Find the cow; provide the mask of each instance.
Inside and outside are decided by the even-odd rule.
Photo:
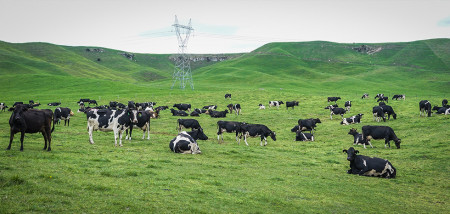
[[[177,129],[178,133],[180,133],[182,129],[191,128],[191,130],[198,129],[202,128],[201,127],[201,126],[197,120],[195,119],[178,119],[177,122]]]
[[[311,132],[315,131],[316,124],[321,122],[319,118],[313,119],[315,118],[310,118],[308,119],[303,119],[305,120],[299,119],[298,122],[298,130],[303,131],[313,131]]]
[[[159,112],[145,111],[138,111],[137,114],[137,123],[133,124],[129,129],[129,135],[128,133],[128,129],[126,129],[126,135],[125,139],[127,140],[131,140],[132,138],[132,133],[134,128],[142,129],[143,133],[142,139],[145,139],[145,135],[147,132],[147,140],[151,139],[150,138],[150,132],[149,134],[150,129],[151,119],[153,119],[157,118]]]
[[[98,104],[96,100],[89,100],[89,104],[87,105],[94,104],[97,106]]]
[[[0,103],[0,111],[1,111],[5,112],[8,107],[5,103]]]
[[[428,117],[431,117],[431,103],[427,100],[422,100],[419,102],[420,116],[422,116],[422,113],[425,117],[425,110],[427,113]]]
[[[127,105],[126,105],[122,103],[117,103],[117,109],[121,109],[122,110],[127,108]]]
[[[170,109],[173,116],[188,116],[188,114],[184,111],[179,110],[181,111],[179,111],[172,108],[173,109]]]
[[[352,105],[351,106],[351,101],[346,101],[344,105],[345,106],[345,110],[349,112],[350,112],[351,107]]]
[[[203,109],[210,110],[216,110],[217,109],[217,105],[206,105],[208,106],[203,106]]]
[[[394,111],[392,107],[388,105],[384,105],[383,107],[382,105],[382,108],[384,112],[384,113],[388,115],[388,120],[390,120],[390,116],[392,115],[395,120],[397,115]]]
[[[133,109],[112,110],[106,109],[102,109],[100,110],[96,109],[92,109],[86,112],[88,130],[89,134],[89,140],[91,144],[94,144],[93,135],[93,130],[108,131],[113,131],[114,133],[115,146],[117,146],[117,140],[119,137],[119,146],[122,147],[122,137],[125,130],[129,128],[133,125],[138,123],[137,116],[138,111]]]
[[[446,115],[450,114],[450,108],[449,108],[445,111],[445,115]]]
[[[192,117],[199,117],[201,113],[198,113],[200,112],[193,110],[195,111],[192,111],[189,115]]]
[[[378,102],[382,101],[386,101],[388,104],[388,99],[389,101],[388,97],[382,96],[384,97],[380,97],[377,101]]]
[[[61,102],[52,102],[47,104],[49,106],[57,106],[61,105]]]
[[[223,138],[223,134],[224,132],[231,133],[235,132],[236,136],[236,141],[238,141],[238,136],[240,132],[240,128],[243,123],[242,122],[226,121],[218,121],[217,124],[218,129],[217,136],[218,142],[220,138],[221,135],[222,139],[222,142],[224,142]]]
[[[76,103],[80,104],[81,102],[85,103],[89,103],[90,99],[86,98],[80,98],[80,100]]]
[[[344,153],[347,153],[347,160],[350,161],[350,169],[346,172],[349,174],[357,174],[361,176],[369,176],[376,177],[389,178],[388,179],[396,177],[396,170],[388,160],[383,159],[375,157],[370,157],[356,154],[360,152],[351,147],[347,150],[343,150]]]
[[[274,107],[274,106],[277,107],[277,110],[281,104],[284,104],[283,101],[269,101],[269,108]]]
[[[111,108],[116,108],[119,103],[116,101],[111,101],[110,100],[109,105]]]
[[[358,133],[356,129],[354,128],[352,128],[348,133],[348,134],[353,136],[354,138],[353,146],[354,145],[363,145],[365,149],[367,144],[368,145],[369,145],[367,141],[363,139],[362,134]]]
[[[396,99],[395,100],[401,99],[405,100],[406,98],[406,96],[404,95],[393,95],[392,100]]]
[[[229,98],[231,101],[231,94],[225,94],[225,99]]]
[[[330,100],[332,103],[334,101],[336,105],[336,101],[342,98],[338,97],[328,97],[327,100],[329,104]]]
[[[265,106],[263,104],[259,104],[259,108],[260,110],[265,109]]]
[[[204,133],[202,128],[194,130],[193,131],[187,132],[194,140],[208,140],[208,138],[205,133]]]
[[[127,107],[130,109],[137,109],[134,101],[128,101]]]
[[[450,106],[448,106],[448,100],[447,99],[443,99],[442,102],[442,107],[446,107],[450,107]]]
[[[54,114],[54,118],[53,116],[54,122],[59,124],[61,119],[65,121],[64,126],[66,126],[66,122],[68,127],[70,124],[70,116],[73,116],[74,114],[71,110],[70,108],[59,107],[55,109]]]
[[[209,111],[206,113],[210,115],[210,117],[217,118],[222,118],[226,117],[226,114],[229,113],[228,110],[224,110],[226,111]]]
[[[379,106],[385,106],[386,104],[382,101],[383,102],[379,102]]]
[[[447,110],[448,109],[450,108],[444,107],[435,106],[431,109],[436,111],[436,114],[445,114]]]
[[[234,104],[231,104],[227,105],[227,106],[231,114],[232,113],[234,109],[236,115],[239,115],[241,110],[241,108],[240,104],[236,104],[232,105]]]
[[[343,116],[346,112],[346,110],[342,108],[335,107],[332,105],[328,106],[324,109],[329,109],[330,111],[330,118],[332,121],[332,115],[341,115],[342,119],[343,117]]]
[[[380,93],[381,94],[377,94],[374,98],[375,99],[379,98],[384,97],[384,94]]]
[[[26,133],[34,133],[41,132],[44,138],[44,150],[51,151],[51,134],[54,129],[54,122],[52,128],[53,112],[48,109],[40,110],[30,109],[25,105],[21,104],[17,104],[14,108],[13,112],[10,117],[9,121],[10,129],[10,141],[7,150],[11,150],[11,145],[15,134],[19,132],[22,134],[20,139],[21,143],[20,151],[23,151],[23,141]],[[46,146],[48,141],[48,147]]]
[[[387,144],[388,145],[390,149],[390,141],[392,140],[394,141],[397,148],[398,149],[400,149],[401,139],[397,137],[395,133],[391,127],[387,126],[364,126],[363,125],[362,130],[363,139],[367,141],[372,148],[373,148],[372,144],[370,142],[371,139],[376,139],[374,140],[381,139],[385,139],[385,149]]]
[[[358,114],[349,118],[343,118],[343,120],[340,124],[342,125],[346,125],[360,123],[361,121],[361,119],[364,114],[360,114],[362,113]]]
[[[382,118],[385,123],[386,121],[385,114],[382,106],[374,106],[373,109],[373,120],[379,122],[382,120],[379,118]]]
[[[168,106],[159,106],[154,109],[156,111],[160,111],[168,109]]]
[[[190,112],[191,110],[191,104],[174,104],[173,107],[175,107],[179,109],[180,110],[186,111]]]
[[[303,133],[302,131],[298,131],[297,130],[296,135],[295,141],[314,141],[314,137],[313,134],[309,133]]]
[[[361,98],[362,99],[368,98],[369,96],[369,94],[365,93],[364,93]]]
[[[292,107],[293,110],[294,108],[294,106],[298,106],[299,104],[299,102],[297,101],[293,101],[291,102],[287,101],[286,103],[286,107],[288,110],[288,107]]]
[[[178,134],[175,138],[171,140],[169,144],[169,148],[175,153],[190,154],[201,154],[201,151],[196,141],[187,132],[183,131],[182,132]]]
[[[255,137],[259,136],[261,137],[261,141],[260,145],[263,146],[262,144],[262,140],[266,141],[265,142],[264,146],[268,145],[267,144],[267,137],[270,136],[275,142],[276,140],[276,133],[270,130],[267,126],[260,124],[242,124],[241,127],[240,131],[241,135],[239,139],[238,144],[240,144],[240,139],[241,141],[242,136],[244,136],[244,140],[247,146],[248,146],[247,140],[246,142],[247,137]]]
[[[199,114],[203,114],[207,112],[209,110],[204,109],[200,109],[196,108],[196,110],[195,108],[193,112],[197,112]]]
[[[16,105],[21,105],[25,103],[22,102],[15,102],[12,107],[14,108]]]

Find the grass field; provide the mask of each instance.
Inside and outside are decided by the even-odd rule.
[[[3,67],[0,82],[0,101],[11,105],[15,101],[35,100],[44,104],[58,101],[76,111],[76,101],[81,98],[92,98],[105,105],[112,100],[123,102],[134,100],[138,102],[153,101],[160,105],[172,105],[176,103],[190,103],[196,108],[216,103],[221,111],[230,103],[241,103],[242,116],[231,114],[221,119],[201,115],[198,119],[210,140],[199,142],[202,155],[183,155],[171,153],[168,142],[176,136],[176,117],[171,116],[168,110],[162,112],[160,119],[151,120],[151,140],[141,140],[142,132],[135,130],[132,141],[125,141],[123,147],[114,147],[113,133],[94,132],[95,145],[89,144],[85,114],[77,113],[72,117],[70,127],[57,125],[53,137],[52,152],[43,151],[43,139],[41,134],[27,134],[24,143],[24,151],[20,153],[20,134],[16,135],[11,150],[0,150],[0,213],[62,212],[67,213],[281,213],[343,213],[362,212],[377,213],[386,211],[396,213],[448,213],[450,167],[447,162],[450,152],[448,127],[450,123],[448,115],[434,115],[430,117],[419,117],[418,101],[427,99],[436,106],[448,95],[450,75],[445,59],[440,64],[432,60],[419,68],[384,64],[400,55],[391,53],[373,66],[300,60],[302,56],[291,49],[280,44],[276,51],[293,55],[298,58],[249,54],[236,59],[199,68],[194,71],[195,90],[169,90],[172,81],[164,78],[149,82],[133,78],[137,70],[132,68],[124,81],[112,68],[108,78],[67,74],[63,75],[45,72],[48,65],[44,63],[44,68],[23,64],[28,70],[16,73],[15,69]],[[347,134],[350,128],[355,128],[360,132],[363,125],[386,125],[392,127],[402,142],[401,149],[384,149],[384,141],[371,141],[375,148],[364,149],[360,146],[354,146],[364,155],[388,159],[398,171],[396,179],[382,179],[345,174],[350,165],[342,151],[352,146],[353,136]],[[264,124],[277,133],[277,141],[268,140],[268,145],[261,148],[259,138],[249,138],[249,146],[235,142],[234,134],[224,134],[225,143],[217,143],[217,120],[239,121]],[[379,123],[372,121],[371,110],[377,104],[373,97],[375,93],[406,94],[406,101],[388,101],[398,115],[397,119]],[[342,96],[338,103],[343,106],[344,101],[353,100],[353,106],[348,116],[364,113],[362,123],[348,126],[340,126],[340,116],[329,118],[329,110],[325,109],[327,96]],[[320,118],[322,122],[315,133],[316,142],[294,142],[295,134],[289,131],[300,118]],[[280,109],[258,110],[259,103],[267,104],[269,100],[300,101],[299,107],[287,110],[283,104]],[[0,112],[0,143],[6,149],[9,141],[9,112]],[[344,53],[334,52],[334,57],[367,63],[366,56],[345,56],[349,51],[344,49]],[[10,59],[0,58],[1,65],[22,64]],[[160,65],[156,73],[163,77],[167,71]],[[390,81],[378,79],[370,81],[377,73]],[[321,57],[311,48],[308,53],[315,58]],[[224,93],[232,93],[232,100],[224,100]],[[362,93],[370,93],[370,99],[360,99]]]

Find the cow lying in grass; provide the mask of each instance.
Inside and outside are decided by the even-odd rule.
[[[349,174],[357,174],[361,176],[369,176],[387,178],[396,178],[396,170],[388,160],[383,159],[375,157],[370,157],[356,154],[360,152],[351,147],[347,150],[343,150],[344,153],[347,153],[347,160],[350,161],[350,169],[346,172]]]

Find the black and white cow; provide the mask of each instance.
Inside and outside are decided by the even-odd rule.
[[[192,111],[189,115],[192,117],[199,117],[201,113],[198,113],[200,112],[193,110],[195,111]]]
[[[361,98],[362,99],[368,98],[369,96],[369,94],[365,93],[364,93]]]
[[[345,106],[346,111],[350,112],[351,106],[352,106],[351,101],[346,101],[344,106]]]
[[[341,115],[342,119],[343,117],[343,116],[346,112],[346,110],[342,108],[335,107],[332,105],[328,106],[324,109],[329,109],[330,111],[330,119],[332,119],[332,115]]]
[[[177,130],[179,133],[183,129],[191,128],[191,130],[198,129],[202,128],[201,127],[201,126],[197,120],[195,119],[178,119],[177,122]]]
[[[220,138],[221,135],[222,139],[222,142],[224,142],[223,138],[223,134],[224,132],[231,133],[235,132],[236,136],[236,141],[238,141],[238,136],[241,132],[240,126],[245,123],[241,123],[243,122],[225,121],[218,121],[217,124],[218,129],[217,136],[218,142]]]
[[[369,145],[373,148],[372,144],[370,142],[371,138],[376,140],[381,139],[385,139],[385,149],[387,144],[388,145],[390,149],[390,141],[392,140],[394,141],[397,148],[398,149],[400,149],[401,139],[398,138],[392,128],[388,126],[363,126],[362,129],[363,139],[367,141]]]
[[[320,119],[318,118],[311,118],[307,119],[299,119],[298,122],[298,129],[296,130],[303,131],[307,131],[314,132],[317,123],[321,123]]]
[[[241,108],[240,104],[231,104],[227,105],[227,106],[231,114],[232,113],[234,109],[236,115],[239,115],[241,110]]]
[[[384,97],[380,97],[377,101],[377,102],[384,101],[382,102],[386,101],[388,104],[388,99],[389,101],[388,97],[382,96]]]
[[[208,140],[208,138],[205,133],[204,133],[202,128],[194,130],[193,131],[187,132],[194,140]]]
[[[296,135],[295,141],[314,141],[314,137],[313,134],[309,133],[303,133],[302,131],[298,131],[297,130]]]
[[[354,145],[363,145],[365,149],[367,144],[368,145],[369,145],[367,141],[362,137],[362,134],[358,133],[356,129],[354,128],[352,128],[348,133],[348,134],[353,136],[354,138],[353,146]]]
[[[385,123],[386,121],[385,114],[382,106],[374,106],[373,109],[373,120],[379,122],[382,120],[379,118],[382,118]]]
[[[168,106],[159,106],[154,109],[156,111],[162,111],[168,109]]]
[[[238,144],[240,143],[240,140],[242,136],[244,136],[244,140],[247,146],[248,146],[247,140],[246,142],[247,137],[256,137],[260,136],[261,137],[261,141],[260,145],[263,146],[262,144],[262,140],[266,141],[265,142],[264,146],[268,145],[267,144],[267,137],[270,136],[275,142],[276,140],[276,133],[270,130],[267,126],[260,124],[242,124],[240,130],[241,136],[240,136]]]
[[[203,109],[210,110],[216,110],[217,109],[217,105],[207,105],[209,106],[204,106]]]
[[[364,114],[358,114],[349,118],[343,118],[343,121],[339,124],[343,125],[346,125],[360,123],[361,119]]]
[[[150,138],[150,135],[149,130],[150,132],[151,119],[154,119],[158,117],[158,115],[159,111],[155,112],[149,111],[145,110],[147,111],[138,111],[137,116],[137,123],[133,124],[134,125],[129,128],[130,131],[128,133],[128,129],[126,129],[126,140],[131,140],[132,138],[132,133],[134,128],[140,129],[144,132],[143,133],[142,139],[145,139],[145,135],[147,132],[147,140],[151,139]]]
[[[288,110],[288,107],[292,107],[293,110],[294,108],[294,106],[298,106],[299,104],[299,102],[297,101],[293,101],[291,102],[287,101],[286,103],[286,107]]]
[[[284,103],[283,101],[269,101],[269,108],[273,107],[277,107],[277,110],[281,104],[285,104]]]
[[[393,95],[392,100],[396,99],[395,100],[401,99],[405,100],[406,98],[406,96],[404,95]]]
[[[350,169],[346,172],[349,174],[357,174],[361,176],[381,177],[384,178],[396,178],[396,170],[388,160],[375,157],[370,157],[356,154],[360,152],[351,147],[347,150],[343,150],[344,153],[347,153],[347,160],[350,161]]]
[[[187,115],[189,114],[184,111],[180,110],[170,109],[171,112],[173,116],[189,116]]]
[[[117,146],[117,140],[119,137],[119,146],[123,146],[122,141],[123,132],[130,127],[138,122],[137,115],[138,111],[129,109],[117,110],[102,109],[100,110],[96,109],[92,109],[86,112],[88,129],[89,135],[89,140],[91,144],[94,144],[93,135],[93,130],[98,130],[106,132],[107,131],[114,131],[115,146]]]
[[[81,102],[85,103],[89,103],[90,99],[86,98],[80,98],[80,100],[76,103],[80,104]]]
[[[381,94],[377,94],[374,99],[380,98],[385,96],[383,95],[385,94],[380,93]]]
[[[259,108],[260,110],[265,109],[265,106],[263,104],[259,104]]]
[[[210,115],[210,117],[217,118],[222,118],[226,117],[226,114],[229,113],[228,110],[224,110],[226,111],[209,111],[206,113]]]
[[[197,108],[193,110],[199,114],[203,114],[207,112],[209,110],[204,109],[199,109]]]
[[[445,107],[434,106],[432,109],[433,110],[437,111],[436,112],[436,114],[445,114],[446,112],[449,108]]]
[[[5,112],[8,107],[5,103],[0,103],[0,111],[1,111]]]
[[[327,98],[328,104],[331,100],[331,102],[335,102],[335,104],[337,100],[342,99],[339,97],[329,97]]]
[[[61,102],[52,102],[47,104],[49,106],[57,106],[61,105]]]
[[[229,98],[230,100],[231,98],[231,94],[225,94],[225,99]]]
[[[47,109],[42,110],[28,109],[27,105],[17,104],[14,108],[13,112],[10,117],[9,121],[10,129],[10,142],[6,150],[11,150],[11,145],[15,134],[19,132],[22,134],[20,139],[21,143],[20,151],[23,151],[23,141],[26,133],[34,133],[41,132],[44,138],[44,150],[51,151],[51,134],[54,129],[54,122],[52,128],[52,123],[53,113],[51,110]],[[47,140],[48,142],[48,148],[47,145]]]
[[[68,127],[70,124],[70,116],[73,116],[74,114],[71,110],[70,108],[59,107],[55,109],[54,114],[53,120],[54,118],[54,123],[56,123],[60,124],[60,121],[61,119],[65,121],[64,126],[66,126],[66,122]]]
[[[192,154],[201,154],[201,151],[199,147],[197,142],[193,139],[193,137],[183,130],[182,132],[178,134],[175,138],[171,140],[169,144],[169,148],[175,153]]]
[[[425,117],[425,112],[427,112],[428,117],[432,117],[431,116],[432,111],[431,113],[432,108],[431,107],[431,103],[427,100],[422,100],[419,102],[420,116],[422,116],[422,113]]]
[[[383,105],[382,108],[386,116],[387,113],[388,117],[388,120],[390,120],[390,116],[392,115],[395,120],[397,116],[397,115],[394,111],[392,107],[388,105]]]
[[[175,107],[179,109],[179,110],[186,111],[190,112],[191,110],[191,104],[174,104],[173,107]]]

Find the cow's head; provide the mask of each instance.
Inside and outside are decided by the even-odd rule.
[[[396,113],[393,113],[393,118],[396,119],[397,115]]]
[[[299,130],[299,125],[294,126],[291,130],[291,132],[295,132]]]
[[[383,102],[381,102],[380,101],[379,106],[387,105]]]
[[[394,141],[397,148],[398,149],[400,149],[401,139],[397,138],[399,139],[395,140]]]
[[[314,119],[315,123],[321,123],[320,119],[319,118],[315,118],[317,119]]]
[[[276,141],[276,133],[275,132],[271,132],[270,135],[270,136],[272,139],[272,140]]]
[[[193,142],[189,144],[191,152],[191,154],[200,154],[202,153],[197,143],[195,142]]]
[[[346,153],[347,153],[348,157],[347,155],[347,160],[350,161],[354,161],[356,157],[356,154],[360,152],[359,151],[354,149],[355,148],[351,147],[347,150],[344,149],[343,152]]]
[[[11,118],[15,123],[25,123],[24,118],[22,116],[23,112],[27,111],[28,109],[28,105],[19,104],[15,106]]]
[[[126,112],[130,118],[130,121],[135,124],[139,122],[138,121],[137,118],[138,118],[138,114],[140,114],[142,113],[140,113],[135,109],[131,109],[127,108],[126,111]],[[142,115],[139,115],[140,116]]]
[[[362,116],[365,114],[360,114],[362,113],[358,114],[357,113],[357,117],[362,118]]]
[[[197,132],[198,134],[198,139],[203,140],[208,140],[208,138],[203,131],[203,130],[201,127],[200,130],[199,128]]]
[[[278,101],[280,105],[283,104],[285,103],[282,101]]]
[[[357,133],[357,130],[354,128],[350,129],[351,130],[347,133],[350,135],[353,135]]]

